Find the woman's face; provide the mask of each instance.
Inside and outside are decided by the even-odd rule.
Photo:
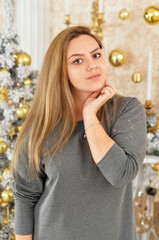
[[[67,49],[67,67],[68,77],[71,84],[71,89],[74,94],[81,92],[90,92],[98,90],[102,88],[106,79],[106,64],[103,53],[102,49],[99,46],[95,39],[90,36],[85,34],[86,35],[83,34],[75,38],[69,42]]]

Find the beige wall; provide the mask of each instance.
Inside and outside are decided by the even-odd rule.
[[[4,9],[3,8],[4,4],[4,0],[0,0],[0,31],[1,31],[3,24],[4,18],[3,20]]]
[[[118,1],[114,0],[104,0],[104,24],[103,29],[104,36],[103,43],[109,56],[110,51],[118,47],[124,50],[127,55],[127,60],[126,64],[119,68],[116,68],[110,65],[107,59],[107,69],[110,82],[117,88],[119,93],[129,96],[136,96],[144,104],[146,97],[147,75],[148,61],[148,56],[150,49],[153,51],[152,88],[152,101],[155,105],[156,112],[159,112],[159,25],[151,26],[144,21],[143,16],[144,9],[148,6],[152,4],[152,0],[128,0],[122,0]],[[85,24],[90,25],[91,17],[90,13],[91,9],[91,1],[79,0],[70,0],[71,18],[72,26],[78,24]],[[50,36],[51,38],[64,28],[64,0],[58,0],[51,4],[51,23]],[[131,75],[135,72],[136,68],[143,74],[143,82],[136,84],[131,79]],[[122,8],[126,8],[130,13],[130,18],[124,22],[118,18],[118,13]],[[159,5],[159,1],[156,1],[156,5]]]
[[[104,31],[103,29],[104,37],[103,42],[109,56],[110,51],[117,47],[123,49],[127,55],[127,60],[126,64],[119,68],[112,67],[107,59],[107,68],[109,80],[117,88],[119,93],[128,96],[136,96],[144,104],[146,97],[148,58],[150,48],[153,52],[152,86],[152,101],[155,105],[155,111],[159,113],[159,37],[159,24],[154,26],[149,25],[144,21],[143,16],[144,9],[148,6],[152,4],[152,0],[128,0],[122,0],[118,1],[114,0],[104,0]],[[87,1],[83,0],[69,0],[71,12],[71,26],[78,24],[85,24],[90,26],[91,17],[90,13],[91,9],[91,0]],[[54,36],[65,27],[64,21],[65,5],[65,0],[50,0],[50,42]],[[132,83],[131,76],[135,71],[137,69],[143,74],[143,81],[138,84]],[[118,13],[122,8],[126,8],[130,13],[130,18],[124,22],[118,18]],[[0,20],[2,19],[3,11],[2,9],[3,1],[1,1]],[[159,0],[156,0],[155,4],[159,6]]]

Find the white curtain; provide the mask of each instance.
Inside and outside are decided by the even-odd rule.
[[[32,60],[32,64],[31,64],[33,69],[38,69],[41,65],[43,57],[49,45],[50,41],[49,37],[50,19],[50,0],[17,0],[16,17],[17,32],[20,38],[20,48],[31,56]]]

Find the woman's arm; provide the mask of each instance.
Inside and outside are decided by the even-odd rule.
[[[18,240],[32,240],[32,235],[15,235],[15,239]]]
[[[92,155],[93,158],[96,163],[97,164],[106,154],[113,145],[115,143],[113,139],[110,138],[104,129],[103,126],[98,124],[99,123],[100,123],[97,117],[93,115],[87,115],[84,117],[84,121],[85,129],[89,128],[88,129],[86,133],[86,134]],[[90,129],[89,127],[90,125]]]
[[[96,116],[85,115],[84,120],[85,128],[89,130],[86,131],[87,139],[94,160],[106,179],[115,187],[119,187],[124,185],[131,181],[136,176],[139,169],[144,159],[146,152],[146,143],[147,139],[146,128],[145,111],[143,107],[139,101],[135,98],[125,98],[119,112],[120,112],[119,116],[114,125],[109,137],[102,125],[95,125],[89,128],[88,127],[92,124],[98,123],[99,121]]]
[[[35,207],[39,200],[43,192],[44,184],[45,180],[45,176],[39,175],[36,174],[34,180],[33,178],[30,171],[28,163],[28,158],[27,151],[26,151],[22,153],[24,154],[20,154],[18,161],[16,172],[13,172],[13,190],[15,206],[14,225],[14,231],[18,238],[17,239],[19,240],[24,239],[28,239],[28,240],[32,239],[31,234],[33,234],[34,230],[34,211]],[[42,165],[41,168],[42,170]]]

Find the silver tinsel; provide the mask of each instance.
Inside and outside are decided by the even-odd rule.
[[[16,69],[16,74],[19,81],[19,82],[23,82],[25,77],[26,79],[27,77],[30,73],[31,69],[30,66],[25,66],[21,64],[19,64]]]
[[[15,3],[15,1],[13,0],[5,0],[4,5],[5,3],[4,8],[5,8],[4,17],[4,22],[3,31],[6,35],[9,34],[13,34],[11,33],[15,32],[14,21],[14,15],[15,7],[14,9]],[[10,39],[12,35],[9,35],[9,37]]]
[[[18,102],[19,104],[19,99],[26,97],[25,96],[25,92],[23,88],[19,89],[16,89],[12,90],[9,94],[9,98],[12,99],[13,102],[17,104]]]
[[[7,122],[11,122],[14,121],[15,117],[14,114],[16,109],[15,106],[10,106],[9,108],[5,109],[4,110],[3,115],[7,121]]]
[[[3,136],[3,140],[4,139],[8,132],[10,125],[10,123],[4,119],[5,120],[1,121],[1,126],[4,126],[0,128],[0,136]]]
[[[6,154],[8,160],[11,161],[12,159],[13,152],[13,148],[14,146],[13,145],[15,144],[13,144],[9,146],[11,147],[9,148],[8,148],[5,154]],[[15,141],[13,142],[15,143]]]
[[[9,107],[8,106],[8,105],[6,101],[2,100],[0,104],[0,110],[2,110]],[[0,116],[4,115],[2,114],[4,113],[0,111]],[[0,119],[1,120],[5,119],[3,118],[5,117],[1,118]]]
[[[19,52],[18,42],[19,44],[19,38],[13,31],[11,36],[10,32],[9,35],[6,31],[6,33],[1,33],[0,36],[0,52],[1,54],[5,53],[7,56],[13,53],[18,50]]]
[[[148,132],[147,135],[147,154],[154,155],[159,155],[159,132],[157,131],[155,132]],[[146,115],[146,119],[147,127],[148,131],[152,131],[155,126],[157,122],[157,114],[153,113],[152,114],[148,114]]]
[[[157,116],[154,112],[154,114],[148,114],[146,117],[147,124],[147,128],[151,128],[154,127],[157,121]]]
[[[30,103],[33,97],[34,92],[35,88],[36,80],[38,73],[37,71],[33,71],[30,66],[25,66],[21,64],[17,66],[15,63],[15,56],[19,51],[19,38],[15,32],[14,25],[14,0],[5,0],[4,3],[4,22],[3,31],[0,35],[0,70],[3,69],[3,71],[0,71],[0,132],[0,136],[2,140],[6,143],[8,147],[5,153],[0,155],[0,174],[3,174],[4,168],[7,168],[9,163],[12,159],[14,145],[17,137],[19,133],[17,130],[17,126],[22,125],[25,119],[20,119],[16,113],[16,111],[19,106],[18,104],[22,99],[29,103]],[[1,216],[6,214],[3,207],[3,210],[0,214],[0,240],[9,240],[13,229],[13,221],[14,219],[12,214],[10,214],[10,221],[11,227],[7,223],[2,230]],[[12,189],[12,177],[8,173],[0,182],[0,195],[2,190],[9,186]],[[24,85],[23,82],[25,78],[31,78],[31,85]],[[10,127],[12,126],[14,128],[12,133]],[[10,205],[14,206],[13,201]]]
[[[11,86],[13,85],[13,79],[12,81],[11,76],[9,72],[7,71],[5,72],[0,72],[0,82],[2,87]],[[0,60],[1,62],[1,58]]]
[[[155,155],[159,156],[159,130],[158,130],[154,133],[147,133],[147,154],[151,155]]]

